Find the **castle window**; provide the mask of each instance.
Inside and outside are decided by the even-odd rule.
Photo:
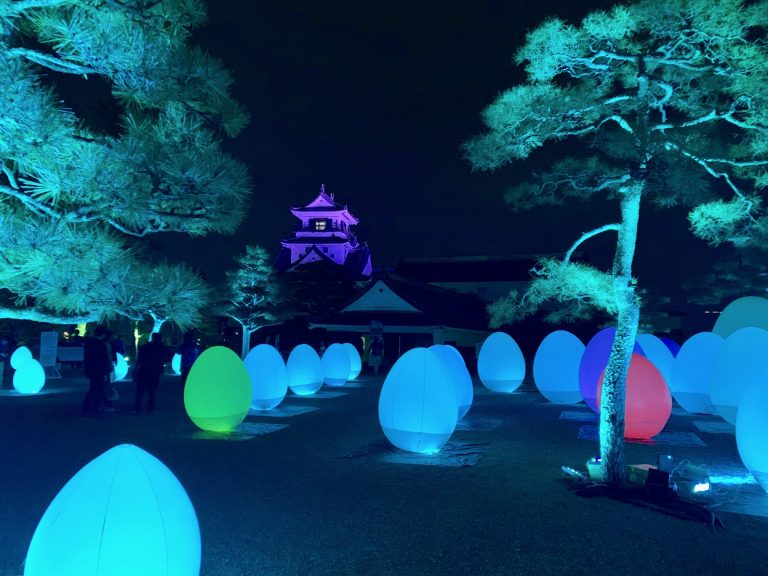
[[[313,229],[316,231],[322,231],[326,230],[327,226],[327,221],[324,219],[317,219],[313,221]]]

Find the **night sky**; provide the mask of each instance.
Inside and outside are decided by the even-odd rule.
[[[291,235],[293,220],[288,207],[311,201],[322,183],[361,220],[357,235],[371,246],[374,267],[395,265],[401,256],[448,256],[563,251],[584,231],[618,218],[617,204],[599,199],[586,203],[571,201],[561,207],[514,213],[503,204],[504,189],[547,163],[546,153],[493,173],[473,172],[459,150],[462,142],[482,130],[480,112],[498,93],[524,78],[512,59],[526,32],[549,16],[558,15],[575,22],[592,10],[616,3],[596,0],[572,2],[540,1],[419,0],[382,2],[269,0],[209,0],[209,23],[195,39],[233,72],[236,81],[235,94],[251,111],[252,121],[248,129],[226,147],[249,167],[255,184],[250,214],[236,235],[191,240],[178,235],[164,235],[153,240],[153,247],[175,256],[177,252],[214,282],[231,263],[226,257],[243,250],[246,244],[261,244],[276,256],[281,238]],[[712,252],[687,232],[684,210],[659,211],[647,206],[642,214],[636,270],[642,282],[674,285],[691,267],[705,269]],[[595,263],[609,263],[613,238],[609,236],[586,245]],[[692,259],[685,252],[692,250],[709,256]]]

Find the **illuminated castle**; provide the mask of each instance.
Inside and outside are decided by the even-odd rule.
[[[359,243],[352,229],[360,221],[349,212],[347,207],[336,203],[332,194],[326,194],[325,185],[321,185],[320,191],[316,198],[303,207],[291,207],[291,212],[300,222],[297,226],[293,236],[282,241],[282,248],[274,266],[279,272],[293,271],[302,266],[315,262],[324,262],[338,266],[345,274],[354,279],[370,277],[372,270],[370,253],[366,243]]]

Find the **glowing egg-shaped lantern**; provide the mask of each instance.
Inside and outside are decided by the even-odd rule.
[[[745,391],[738,409],[736,424],[736,438],[738,450],[745,467],[749,470],[766,492],[768,492],[768,372],[764,372],[759,382],[752,385]]]
[[[482,346],[478,358],[478,376],[485,387],[492,391],[506,393],[514,392],[524,380],[526,367],[523,355],[518,345],[511,336],[503,332],[495,332],[488,336]]]
[[[579,367],[579,385],[581,394],[587,406],[594,411],[598,413],[597,400],[597,388],[600,376],[606,367],[609,359],[613,342],[616,332],[616,328],[610,327],[601,330],[592,337],[586,346]],[[635,343],[633,353],[643,354],[642,349]]]
[[[674,357],[671,351],[661,339],[652,334],[643,333],[637,336],[636,341],[642,350],[645,357],[652,362],[661,373],[670,390],[674,391],[674,385],[672,381],[672,366],[674,361]]]
[[[334,343],[329,346],[323,354],[321,359],[324,377],[324,384],[331,386],[343,386],[347,381],[350,375],[351,367],[350,355],[343,345],[338,343]]]
[[[709,391],[712,404],[717,414],[732,424],[736,423],[737,411],[744,393],[753,383],[757,383],[762,374],[768,367],[768,331],[760,328],[748,327],[734,331],[727,339],[714,367],[710,383]]]
[[[433,345],[428,349],[437,354],[444,363],[449,372],[456,396],[457,410],[457,417],[459,420],[464,417],[472,405],[474,394],[471,376],[461,355],[453,346],[447,345]]]
[[[34,359],[29,359],[14,372],[13,377],[13,386],[16,391],[22,394],[36,394],[42,389],[45,383],[45,372],[40,362]]]
[[[188,415],[195,425],[204,430],[215,432],[230,432],[242,422],[249,411],[252,393],[250,377],[241,359],[231,349],[221,346],[215,346],[205,350],[196,360],[190,371],[184,391],[184,404]]]
[[[24,346],[20,346],[10,355],[10,364],[13,369],[17,370],[27,362],[33,358],[33,356],[29,348]]]
[[[626,385],[625,418],[625,438],[636,439],[646,439],[654,436],[661,432],[671,416],[672,402],[669,390],[659,370],[646,358],[633,352],[629,368]],[[597,395],[598,409],[602,389],[603,375],[601,375],[598,386]]]
[[[179,375],[181,374],[181,354],[177,353],[173,355],[171,363],[171,367],[174,374]]]
[[[117,360],[115,368],[115,378],[118,382],[122,380],[127,376],[128,370],[128,364],[124,356],[118,353],[116,356]]]
[[[585,346],[578,337],[567,331],[559,330],[548,334],[541,343],[534,358],[533,373],[535,384],[543,396],[548,400],[555,403],[574,404],[581,401],[582,397],[579,385],[579,367]]]
[[[665,344],[670,351],[673,357],[676,357],[679,352],[681,348],[680,344],[679,344],[674,340],[668,337],[660,337],[661,341]]]
[[[343,343],[342,345],[349,355],[350,363],[350,372],[347,380],[353,380],[358,377],[362,369],[362,363],[360,355],[356,347],[351,343]]]
[[[119,576],[132,574],[146,576],[198,576],[201,562],[201,546],[199,526],[193,506],[186,492],[174,474],[158,459],[133,445],[123,444],[110,449],[86,465],[69,480],[55,497],[43,515],[32,537],[24,567],[24,576],[79,576],[90,575]]]
[[[250,350],[245,359],[244,364],[250,378],[252,390],[251,408],[258,410],[269,410],[280,404],[286,395],[288,387],[288,381],[286,365],[280,354],[273,346],[266,344],[261,344]]]
[[[709,395],[710,381],[715,365],[726,341],[718,335],[711,332],[702,332],[694,335],[683,344],[674,361],[672,369],[672,380],[674,384],[672,395],[682,408],[689,412],[696,413],[713,413],[714,409]]]
[[[456,427],[458,411],[454,389],[450,382],[451,377],[444,363],[437,354],[424,348],[413,348],[397,360],[386,377],[379,397],[379,420],[386,437],[395,446],[406,451],[425,454],[438,452],[448,440]]]
[[[323,370],[321,360],[314,348],[306,344],[298,344],[291,352],[287,361],[287,371],[288,385],[291,391],[296,394],[302,396],[310,395],[316,393],[323,386]]]
[[[722,337],[727,339],[731,334],[740,329],[746,327],[752,327],[768,329],[768,299],[754,296],[747,296],[735,300],[726,306],[718,316],[712,331]]]

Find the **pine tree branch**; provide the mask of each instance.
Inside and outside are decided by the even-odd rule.
[[[20,191],[4,185],[0,185],[0,193],[16,198],[27,206],[31,210],[39,214],[44,214],[56,219],[60,219],[62,215],[44,203],[34,199]]]
[[[35,308],[12,308],[4,306],[0,306],[0,318],[12,320],[27,320],[31,321],[55,324],[75,324],[93,322],[100,318],[94,314],[75,314],[71,315],[63,314],[56,314],[42,311]]]
[[[74,3],[72,0],[16,0],[3,7],[2,14],[6,16],[16,16],[27,10],[52,7],[65,5]]]
[[[72,62],[47,54],[42,53],[26,48],[12,48],[7,52],[12,56],[19,56],[24,58],[39,65],[61,73],[88,75],[89,74],[98,74],[99,72],[95,69]]]
[[[574,242],[567,252],[562,262],[565,266],[569,263],[573,254],[578,247],[587,240],[604,232],[610,231],[614,231],[618,232],[620,229],[620,224],[616,223],[605,225],[587,232],[583,233],[581,237]]]

